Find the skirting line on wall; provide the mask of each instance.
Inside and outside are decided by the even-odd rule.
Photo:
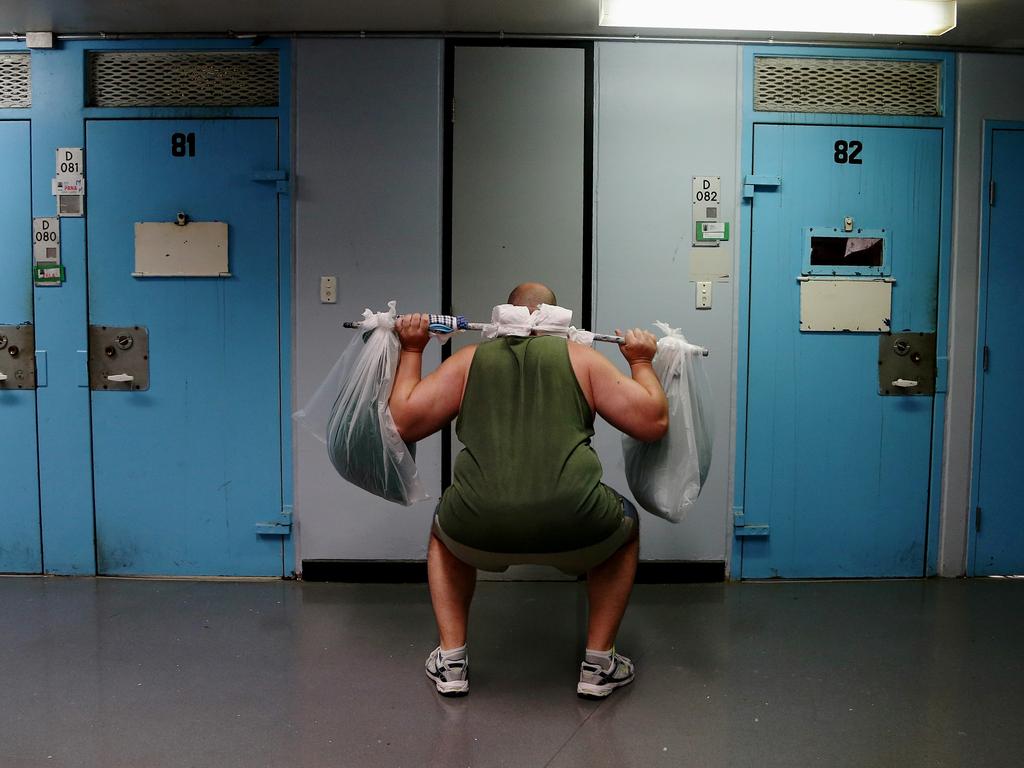
[[[312,560],[303,560],[302,580],[314,582],[373,583],[425,583],[427,579],[426,561]],[[641,584],[722,582],[725,578],[725,562],[709,561],[650,561],[639,563],[636,582]]]

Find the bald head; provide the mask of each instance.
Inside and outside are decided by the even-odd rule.
[[[507,303],[518,306],[526,306],[532,311],[536,310],[539,304],[555,305],[557,300],[554,293],[546,286],[540,283],[529,282],[518,285],[509,295]]]

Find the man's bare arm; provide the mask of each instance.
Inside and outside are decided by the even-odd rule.
[[[399,317],[395,327],[403,346],[389,403],[389,407],[400,435],[409,444],[433,434],[451,421],[459,412],[466,378],[475,347],[464,348],[452,356],[426,378],[422,378],[422,352],[429,340],[429,320],[427,315],[412,314]]]
[[[647,331],[635,329],[626,333],[621,350],[630,366],[632,378],[627,378],[606,358],[598,352],[591,356],[589,378],[596,411],[616,428],[636,439],[647,442],[657,440],[664,436],[668,428],[668,406],[664,391],[651,363],[657,348],[655,337]]]

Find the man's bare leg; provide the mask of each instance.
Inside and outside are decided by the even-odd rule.
[[[589,610],[587,649],[606,651],[612,649],[622,619],[626,609],[636,573],[639,551],[639,536],[624,545],[605,561],[588,572],[587,579]]]
[[[438,628],[441,649],[457,649],[466,644],[469,609],[476,583],[476,568],[463,562],[454,556],[437,536],[431,533],[428,549],[428,580],[432,603]]]

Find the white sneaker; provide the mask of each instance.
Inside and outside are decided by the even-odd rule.
[[[599,665],[585,661],[581,663],[580,680],[577,687],[577,693],[581,698],[596,699],[601,699],[608,696],[616,689],[633,682],[635,675],[635,667],[632,661],[628,658],[615,653],[612,657],[611,665],[607,670]]]
[[[467,695],[469,690],[468,673],[468,657],[460,660],[442,660],[441,649],[439,645],[428,657],[425,667],[426,675],[435,682],[437,691],[442,695],[452,697]]]

